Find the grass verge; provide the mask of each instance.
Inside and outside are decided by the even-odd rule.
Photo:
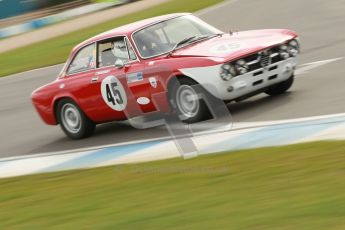
[[[71,50],[74,46],[88,38],[105,31],[125,24],[146,18],[170,13],[183,12],[194,12],[207,7],[223,1],[223,0],[173,0],[146,10],[144,10],[131,14],[94,26],[51,39],[38,43],[0,54],[0,77],[6,76],[10,74],[16,73],[36,68],[43,67],[64,62],[67,58]]]
[[[282,147],[270,148],[204,156],[189,160],[175,159],[134,165],[111,167],[29,176],[0,180],[0,229],[164,229],[312,229],[345,229],[345,184],[344,180],[345,142],[320,142]]]

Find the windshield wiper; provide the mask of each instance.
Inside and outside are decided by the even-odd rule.
[[[194,42],[208,38],[210,38],[218,36],[222,36],[224,34],[207,34],[209,35],[195,36],[189,37],[182,40],[176,44],[173,48],[168,54],[168,56],[171,56],[174,51],[182,45],[186,43]]]
[[[207,39],[215,37],[219,37],[217,36],[221,37],[224,33],[218,33],[214,34],[210,34],[204,35],[197,37],[198,38],[193,41],[203,40],[201,39],[206,39],[207,37]]]
[[[173,48],[168,54],[169,57],[179,46],[180,46],[193,40],[198,37],[196,36],[191,36],[193,37],[189,37],[182,40],[176,44]]]

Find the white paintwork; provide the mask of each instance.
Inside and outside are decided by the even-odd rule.
[[[289,59],[272,64],[265,68],[258,69],[254,71],[233,78],[229,81],[225,81],[220,78],[220,69],[222,65],[217,65],[205,67],[201,67],[180,69],[183,74],[191,78],[200,84],[209,92],[214,96],[223,100],[231,100],[251,93],[274,84],[281,82],[288,79],[291,75],[291,72],[286,73],[285,70],[293,68],[296,68],[297,62],[297,58],[289,58]],[[278,65],[278,68],[269,72],[267,68]],[[259,71],[263,71],[264,73],[253,77],[253,74]],[[253,83],[260,80],[264,81],[260,84],[253,86]],[[273,75],[277,75],[277,78],[270,80],[268,78]],[[231,86],[235,88],[231,93],[227,90]]]

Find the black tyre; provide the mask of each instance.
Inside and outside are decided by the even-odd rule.
[[[69,99],[63,99],[58,102],[57,108],[56,112],[58,121],[64,133],[69,137],[73,139],[81,139],[86,137],[91,136],[95,129],[95,125],[85,114],[79,107],[75,102]]]
[[[188,123],[193,123],[207,119],[210,115],[209,111],[205,102],[201,99],[200,95],[210,96],[200,85],[191,79],[187,78],[179,78],[178,81],[174,82],[169,92],[169,97],[170,103],[174,110],[183,122]]]
[[[284,81],[274,85],[270,86],[265,92],[267,94],[271,96],[279,95],[284,93],[289,89],[290,89],[293,84],[294,80],[294,76],[293,74],[290,78]]]

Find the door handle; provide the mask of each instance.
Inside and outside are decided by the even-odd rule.
[[[94,77],[92,78],[91,79],[92,84],[93,83],[98,81],[99,79],[99,77]]]

